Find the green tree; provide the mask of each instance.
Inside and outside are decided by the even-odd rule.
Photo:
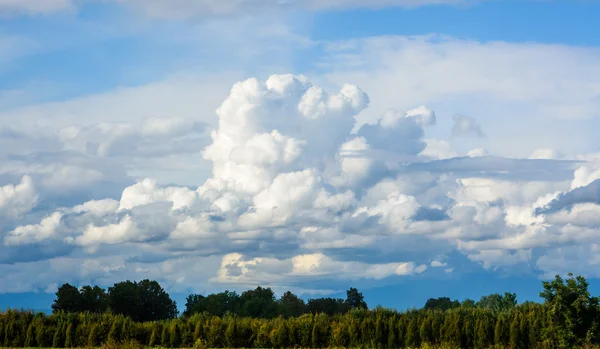
[[[171,324],[170,328],[170,332],[169,343],[171,348],[180,348],[180,346],[182,338],[182,332],[180,327],[176,321]]]
[[[185,309],[182,315],[185,317],[188,317],[194,314],[202,312],[202,301],[206,298],[202,295],[196,294],[190,294],[186,299]]]
[[[85,311],[89,312],[100,313],[106,312],[108,306],[107,301],[107,295],[105,290],[97,286],[83,286],[80,291],[81,307],[81,311]]]
[[[467,309],[471,309],[476,307],[476,304],[474,300],[470,299],[466,299],[461,302],[460,306]]]
[[[364,302],[364,298],[363,294],[358,291],[358,289],[354,288],[350,288],[346,293],[347,297],[346,302],[351,310],[356,308],[363,309],[367,309],[367,305],[365,301]]]
[[[66,323],[62,322],[57,325],[54,335],[52,345],[53,348],[64,348],[65,340],[64,336],[65,334],[65,324]]]
[[[178,312],[176,302],[172,300],[166,291],[162,288],[158,282],[145,279],[139,282],[140,283],[128,281],[117,283],[112,287],[109,288],[108,299],[108,305],[112,312],[130,317],[133,320],[139,322],[171,319],[176,317]]]
[[[240,340],[240,336],[238,328],[238,322],[236,318],[232,317],[228,320],[226,331],[225,329],[225,341],[228,347],[231,348],[235,348],[239,347]]]
[[[428,299],[423,309],[432,310],[436,309],[441,310],[447,310],[459,307],[460,306],[460,302],[456,300],[452,300],[448,297],[441,297],[437,298],[432,298]]]
[[[347,312],[349,309],[347,304],[343,299],[325,298],[317,298],[308,300],[307,307],[308,311],[313,314],[329,314],[327,315],[341,314]]]
[[[484,296],[476,303],[477,307],[485,308],[490,310],[496,313],[506,310],[512,309],[517,305],[516,294],[506,292],[503,296],[497,293]]]
[[[65,348],[71,348],[75,347],[75,341],[74,343],[75,337],[75,327],[73,323],[69,323],[66,328],[65,337]]]
[[[546,337],[551,338],[561,347],[566,348],[571,348],[582,345],[586,342],[590,343],[594,343],[598,342],[598,327],[599,301],[597,297],[592,297],[588,290],[588,282],[584,277],[580,276],[575,277],[569,272],[568,279],[564,280],[558,275],[551,282],[543,282],[544,291],[539,294],[545,301],[548,311],[550,323],[546,330]]]
[[[277,312],[277,305],[273,291],[269,288],[263,288],[259,286],[256,289],[243,292],[240,299],[242,306],[242,315],[257,318],[272,318],[276,316]]]
[[[279,314],[287,318],[293,317],[297,317],[306,312],[306,305],[304,301],[300,298],[291,292],[287,290],[281,297],[278,302]]]
[[[78,288],[67,283],[66,283],[59,287],[56,293],[56,297],[51,307],[54,313],[59,312],[82,312],[82,300],[80,292]]]
[[[34,323],[31,323],[28,327],[26,335],[25,346],[26,348],[36,347],[35,327]]]

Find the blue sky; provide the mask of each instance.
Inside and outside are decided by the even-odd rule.
[[[42,308],[60,283],[109,285],[123,279],[155,278],[180,298],[187,293],[270,286],[280,293],[289,289],[308,297],[315,294],[337,294],[354,285],[363,290],[370,304],[401,308],[423,305],[428,297],[477,298],[491,292],[515,291],[521,300],[536,299],[544,278],[571,271],[589,277],[596,288],[600,245],[600,208],[596,181],[600,180],[600,150],[596,135],[600,122],[599,1],[441,1],[432,5],[408,0],[370,1],[298,1],[286,7],[267,1],[241,1],[233,5],[211,0],[169,2],[160,0],[17,2],[0,0],[0,281],[0,305]]]

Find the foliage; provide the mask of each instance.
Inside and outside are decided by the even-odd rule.
[[[402,312],[381,308],[368,310],[360,293],[355,288],[347,291],[347,299],[319,298],[305,302],[288,291],[277,301],[271,289],[259,287],[241,294],[227,291],[209,296],[192,295],[187,299],[185,316],[175,318],[174,303],[158,283],[147,280],[138,283],[128,281],[116,284],[106,294],[109,313],[98,312],[104,293],[93,287],[78,289],[65,283],[59,290],[52,315],[10,310],[0,314],[0,347],[91,347],[140,349],[144,346],[170,348],[184,347],[205,348],[314,348],[339,347],[384,349],[399,348],[512,348],[516,349],[591,348],[599,342],[598,323],[600,319],[600,307],[598,298],[591,296],[585,278],[569,276],[565,281],[558,276],[552,281],[543,283],[542,297],[545,304],[528,302],[518,305],[514,293],[486,295],[478,302],[454,301],[447,297],[428,300],[424,308]],[[68,313],[64,309],[80,309],[87,306],[87,312]]]

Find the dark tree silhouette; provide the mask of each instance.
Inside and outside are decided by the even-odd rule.
[[[306,312],[306,305],[304,301],[300,298],[291,292],[287,290],[282,296],[279,301],[279,314],[286,318],[299,316]]]
[[[160,286],[158,282],[145,279],[139,282],[140,283],[128,281],[118,283],[109,288],[108,303],[110,310],[115,313],[131,317],[135,321],[149,321],[169,319],[175,318],[178,313],[176,303],[170,297],[166,291]]]
[[[59,287],[56,293],[56,298],[52,304],[52,308],[53,312],[68,312],[66,313],[75,312],[80,312],[82,309],[82,301],[80,292],[78,288],[67,283],[66,283]]]
[[[362,309],[366,309],[367,307],[363,294],[359,292],[356,288],[351,288],[346,292],[347,296],[346,302],[351,309],[358,308]]]

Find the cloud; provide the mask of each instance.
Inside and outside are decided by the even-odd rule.
[[[536,214],[547,214],[563,210],[569,209],[575,205],[589,203],[600,204],[600,178],[582,187],[578,187],[567,192],[559,195],[553,200],[545,206],[537,210]]]
[[[17,218],[33,209],[38,202],[39,196],[34,185],[31,177],[27,176],[23,176],[21,183],[16,185],[10,184],[0,187],[0,217],[9,218]]]
[[[123,122],[91,122],[87,125],[62,125],[52,128],[6,126],[4,141],[30,146],[19,154],[4,153],[9,165],[2,173],[8,177],[30,172],[32,181],[44,205],[24,206],[22,222],[1,228],[2,251],[8,251],[0,263],[15,263],[27,270],[45,259],[57,270],[56,278],[45,274],[38,281],[14,283],[14,289],[44,289],[70,276],[81,283],[91,277],[106,283],[121,278],[151,277],[167,281],[172,288],[262,285],[315,290],[331,290],[350,281],[373,285],[430,272],[428,266],[461,272],[449,256],[457,253],[472,263],[491,270],[519,267],[544,273],[552,268],[539,257],[568,245],[596,242],[593,232],[598,223],[596,202],[576,200],[570,211],[561,205],[551,212],[536,214],[539,209],[557,204],[573,190],[588,191],[594,182],[595,164],[578,160],[507,158],[478,151],[459,157],[454,142],[424,137],[441,126],[439,113],[427,107],[385,110],[374,122],[361,124],[357,119],[368,109],[372,99],[356,85],[342,84],[329,92],[302,75],[273,75],[264,81],[252,78],[235,83],[216,112],[218,118],[208,138],[207,125],[200,117],[133,118]],[[124,170],[150,161],[159,161],[184,152],[209,165],[205,178],[193,172],[199,185],[190,186],[167,184],[144,176],[134,181]],[[88,179],[79,184],[84,195],[64,194],[71,202],[57,200],[56,192],[70,192],[69,182],[81,179]],[[22,194],[14,180],[5,187],[7,202]],[[9,274],[0,276],[3,284],[22,277],[21,271],[1,266]],[[108,180],[120,189],[115,195],[99,195]],[[67,273],[65,263],[78,265],[76,273]],[[202,262],[204,270],[182,267]],[[25,178],[20,186],[28,188]],[[92,196],[88,190],[98,187]]]
[[[427,269],[427,265],[416,265],[412,262],[381,264],[369,264],[357,262],[344,262],[336,261],[320,253],[312,254],[297,255],[289,259],[282,260],[271,258],[262,258],[246,259],[242,254],[231,254],[224,256],[215,281],[221,283],[236,284],[234,283],[252,284],[259,280],[272,284],[277,284],[290,278],[303,279],[304,282],[312,280],[326,279],[332,277],[344,279],[382,279],[394,275],[405,276],[422,273]]]
[[[462,5],[475,2],[468,0],[351,0],[296,0],[288,1],[266,0],[247,0],[237,1],[233,3],[214,0],[177,0],[176,5],[164,0],[117,0],[123,4],[129,6],[151,17],[167,19],[178,19],[194,17],[203,17],[259,14],[274,11],[299,10],[312,10],[316,11],[331,10],[339,10],[355,8],[369,8],[404,7],[415,7],[440,4],[445,5]]]
[[[476,120],[470,117],[461,115],[454,115],[453,118],[454,124],[452,130],[452,135],[458,137],[474,136],[479,137],[483,137],[485,136],[480,125],[476,121]]]
[[[490,155],[489,151],[483,148],[477,148],[472,150],[471,150],[466,154],[471,157],[485,156]]]
[[[528,157],[531,159],[559,159],[564,158],[564,155],[560,152],[555,149],[547,148],[540,148],[540,149],[533,150],[535,151]]]
[[[55,12],[71,9],[74,5],[73,0],[30,0],[26,1],[18,0],[0,0],[0,14],[9,14],[20,13],[33,15],[36,14],[49,14]]]
[[[62,214],[57,212],[43,219],[40,224],[34,225],[20,226],[5,237],[4,241],[5,245],[11,246],[12,245],[19,245],[23,243],[34,243],[50,239],[54,236],[58,227],[59,227]]]
[[[359,123],[372,123],[391,106],[404,111],[422,103],[436,109],[438,127],[451,129],[453,125],[452,115],[476,115],[478,123],[484,125],[486,137],[476,144],[468,143],[469,139],[456,139],[456,144],[466,147],[465,152],[474,147],[485,147],[491,154],[514,157],[528,157],[534,150],[542,147],[558,149],[567,155],[595,151],[595,136],[587,130],[597,123],[593,119],[600,114],[600,105],[596,96],[600,93],[596,82],[600,77],[598,47],[582,47],[553,44],[516,43],[500,41],[481,42],[436,35],[421,36],[379,36],[324,43],[320,67],[327,70],[321,80],[335,84],[351,80],[371,95],[371,107],[359,116]],[[539,127],[544,123],[544,133],[531,133],[530,129]],[[579,135],[576,137],[564,137],[565,133]],[[558,86],[554,81],[564,81]]]

